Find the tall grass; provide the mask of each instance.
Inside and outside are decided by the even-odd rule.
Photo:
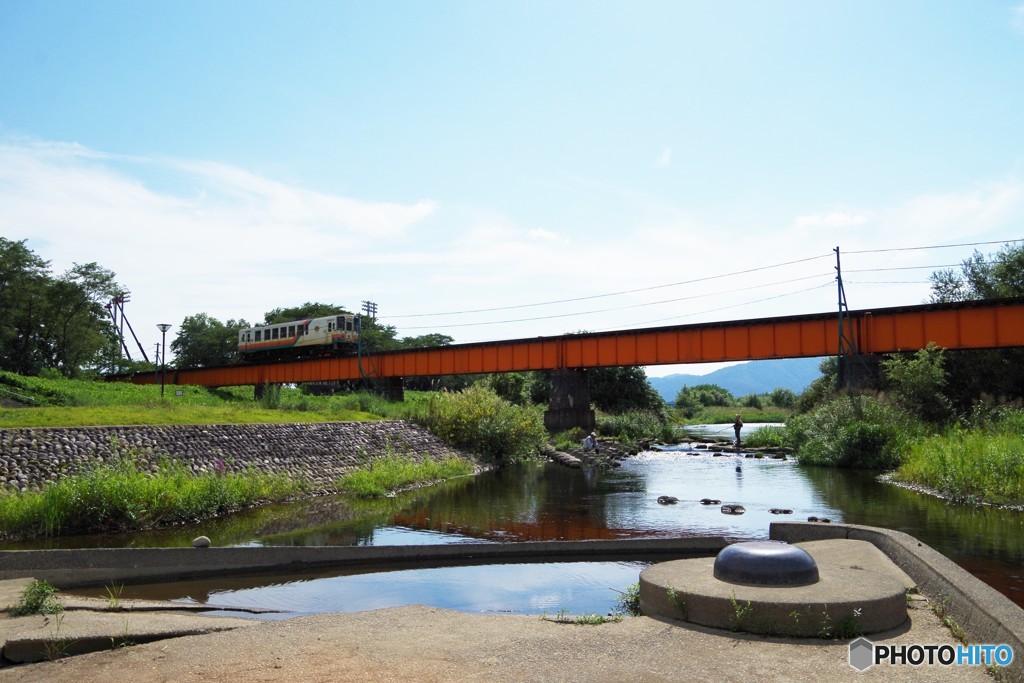
[[[501,398],[491,388],[478,384],[456,393],[438,393],[432,398],[426,424],[433,433],[450,445],[468,450],[486,457],[512,459],[528,456],[539,450],[541,445],[546,442],[547,436],[539,408],[516,406]]]
[[[426,456],[420,463],[394,454],[375,459],[368,468],[361,469],[345,475],[336,482],[338,488],[348,493],[361,497],[379,497],[414,484],[426,482],[436,482],[455,477],[469,475],[475,471],[474,464],[464,459],[455,456],[438,461]]]
[[[788,445],[788,432],[786,428],[781,426],[764,426],[744,437],[742,441],[743,445],[752,448],[779,448]]]
[[[703,407],[693,414],[693,418],[687,418],[677,411],[677,420],[682,424],[732,424],[738,412],[745,423],[784,422],[795,412],[789,408],[768,405],[763,408],[758,408],[747,406],[711,406]]]
[[[927,437],[911,445],[902,464],[894,475],[895,479],[928,487],[959,502],[987,502],[1001,504],[1024,504],[1024,431],[1016,430],[1010,425],[1001,423],[987,428],[971,428],[953,427],[942,435]],[[1011,423],[1021,423],[1022,417],[1012,418]]]
[[[597,430],[603,436],[616,437],[626,444],[634,445],[639,441],[645,439],[654,439],[669,440],[673,438],[672,428],[660,415],[646,411],[632,411],[615,415],[605,415],[597,417]]]
[[[52,536],[146,529],[217,516],[259,503],[284,500],[298,495],[306,489],[304,483],[285,476],[252,472],[194,474],[181,462],[162,460],[156,473],[140,468],[134,458],[127,454],[111,466],[99,466],[80,474],[61,479],[37,492],[0,493],[0,528],[5,536],[16,537]]]

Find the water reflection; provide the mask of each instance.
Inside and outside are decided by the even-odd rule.
[[[643,453],[611,471],[575,470],[552,464],[523,464],[376,501],[355,501],[340,497],[325,497],[299,503],[256,510],[190,527],[148,534],[58,539],[52,547],[186,546],[199,533],[209,535],[216,545],[398,545],[439,543],[609,539],[719,535],[739,539],[764,539],[773,520],[806,520],[809,516],[901,530],[927,543],[1019,603],[1024,605],[1024,516],[1021,512],[961,506],[880,482],[871,473],[799,466],[796,462],[714,455],[682,448]],[[743,515],[723,515],[720,505],[701,505],[703,497],[744,506]],[[660,505],[656,499],[662,495],[677,497],[678,505]],[[791,509],[788,515],[771,514],[771,508]],[[29,543],[9,547],[40,547]]]
[[[571,563],[514,564],[445,567],[355,574],[248,587],[228,588],[177,584],[189,596],[181,602],[203,604],[229,609],[265,609],[280,610],[278,617],[327,612],[352,612],[414,604],[421,604],[467,612],[537,614],[565,610],[573,614],[606,614],[615,607],[617,594],[636,581],[645,564],[633,562],[575,562]]]

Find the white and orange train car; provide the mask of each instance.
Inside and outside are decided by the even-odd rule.
[[[244,359],[269,358],[294,358],[353,353],[357,350],[360,327],[358,316],[346,314],[323,317],[245,328],[239,331],[238,349]]]

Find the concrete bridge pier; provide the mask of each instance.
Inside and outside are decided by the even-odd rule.
[[[595,414],[590,405],[590,397],[585,370],[579,369],[552,370],[550,377],[550,391],[549,406],[544,416],[544,423],[549,432],[555,433],[577,427],[590,431],[596,426]]]
[[[838,385],[840,389],[850,391],[877,390],[883,387],[883,376],[881,368],[881,357],[877,354],[852,354],[840,358],[838,370]]]
[[[404,386],[402,377],[387,377],[379,380],[379,391],[387,400],[398,402],[404,401]]]

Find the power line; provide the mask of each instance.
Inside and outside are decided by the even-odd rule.
[[[645,326],[661,322],[676,320],[692,317],[709,313],[716,313],[721,311],[769,301],[805,293],[828,287],[833,287],[833,281],[812,287],[754,300],[743,302],[736,304],[698,311],[678,316],[645,321],[630,324],[628,327]],[[608,328],[594,331],[608,331],[622,328],[617,326],[618,327]]]
[[[880,272],[889,271],[912,270],[929,269],[955,267],[961,264],[940,264],[938,265],[911,266],[884,268],[856,269],[848,269],[844,272],[853,273]]]
[[[578,297],[505,306],[429,313],[391,315],[384,318],[388,320],[429,317],[462,315],[513,310],[592,300],[705,282],[753,273],[812,261],[832,256],[823,254],[743,270],[663,284]],[[817,277],[809,276],[751,287],[618,307],[544,316],[537,316],[515,319],[470,323],[449,323],[444,327],[468,327],[554,319],[609,312],[730,293]],[[950,244],[847,251],[844,254],[865,254],[977,246],[1023,242],[1019,239]],[[946,268],[956,267],[961,264],[934,265],[882,268],[850,269],[847,273],[859,273]],[[409,330],[426,329],[428,326],[405,327]],[[769,297],[752,303],[770,300],[777,297]],[[735,306],[730,306],[712,310],[724,310]]]
[[[387,319],[421,317],[446,316],[499,311],[567,303],[621,295],[691,284],[740,275],[801,263],[828,257],[830,255],[820,255],[791,261],[722,274],[702,277],[689,280],[634,289],[558,300],[480,309],[434,313],[411,314],[387,316]]]
[[[971,246],[983,246],[995,244],[1006,244],[1020,242],[1024,241],[1024,237],[1023,239],[1003,240],[955,244],[939,245],[932,245],[883,249],[861,250],[850,250],[842,252],[845,254],[855,254],[878,253],[934,249],[953,248]]]
[[[822,277],[822,274],[771,283],[767,285],[759,285],[731,290],[658,301],[603,309],[599,309],[570,313],[514,319],[468,323],[456,323],[443,325],[445,328],[464,327],[474,327],[490,325],[504,324],[575,317],[585,315],[618,311],[708,297],[754,289],[762,289],[767,286],[781,284]],[[831,282],[776,296],[756,300],[687,315],[696,315],[760,302],[815,290],[833,284]],[[414,326],[402,328],[408,330],[429,329],[434,329],[434,326]]]

